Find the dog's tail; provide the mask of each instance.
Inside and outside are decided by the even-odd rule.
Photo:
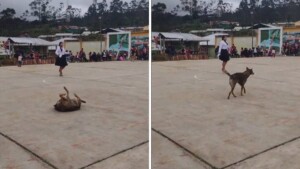
[[[228,75],[230,78],[231,74],[229,72],[225,71],[223,72]]]

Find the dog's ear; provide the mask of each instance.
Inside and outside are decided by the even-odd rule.
[[[246,70],[249,70],[248,66],[247,68],[246,66]]]

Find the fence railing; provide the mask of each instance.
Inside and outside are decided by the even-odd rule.
[[[43,64],[54,64],[55,62],[55,58],[51,57],[51,58],[34,59],[23,59],[22,64],[25,65]],[[17,65],[17,60],[16,58],[8,59],[10,58],[5,58],[0,60],[0,66],[8,66]]]
[[[198,60],[209,59],[208,55],[206,54],[197,54],[185,55],[181,54],[171,55],[163,54],[155,53],[157,54],[152,54],[152,60],[155,61],[159,61],[176,60]]]

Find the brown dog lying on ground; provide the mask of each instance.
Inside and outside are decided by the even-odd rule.
[[[243,90],[246,95],[246,91],[245,86],[244,86],[247,80],[250,75],[254,75],[254,74],[253,70],[248,68],[249,67],[246,67],[246,71],[245,71],[241,73],[237,73],[230,75],[227,71],[226,74],[230,77],[229,82],[229,83],[231,87],[231,91],[229,92],[228,99],[230,99],[230,97],[231,93],[234,97],[236,97],[234,93],[233,92],[236,85],[236,83],[240,84],[241,88],[241,96],[243,96]]]
[[[64,88],[67,94],[60,94],[60,99],[54,106],[54,108],[58,111],[65,112],[79,110],[81,106],[81,103],[85,103],[87,102],[83,100],[82,101],[80,97],[75,94],[73,95],[77,98],[75,99],[70,99],[69,96],[69,92],[67,88],[65,86]]]

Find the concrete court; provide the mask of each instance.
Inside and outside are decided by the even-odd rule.
[[[157,62],[152,63],[152,130],[152,153],[152,163],[153,169],[181,169],[185,168],[192,169],[215,168],[246,169],[300,169],[300,106],[299,102],[300,96],[300,57],[279,57],[273,58],[265,57],[263,58],[249,58],[231,59],[226,69],[231,73],[244,71],[246,67],[253,68],[255,75],[250,76],[245,86],[247,91],[246,95],[240,97],[240,88],[238,84],[235,90],[236,98],[227,99],[230,88],[228,83],[229,79],[226,74],[221,73],[221,61],[214,59],[210,60]]]
[[[58,76],[58,67],[51,65],[37,65],[18,67],[0,67],[1,86],[0,105],[0,169],[77,169],[81,168],[96,169],[110,169],[114,168],[131,169],[148,168],[148,62],[127,62],[76,63],[71,64],[65,69],[63,78]],[[56,112],[52,107],[59,98],[58,93],[64,93],[63,86],[68,88],[73,99],[73,92],[77,94],[88,103],[83,104],[80,111],[65,113]]]

